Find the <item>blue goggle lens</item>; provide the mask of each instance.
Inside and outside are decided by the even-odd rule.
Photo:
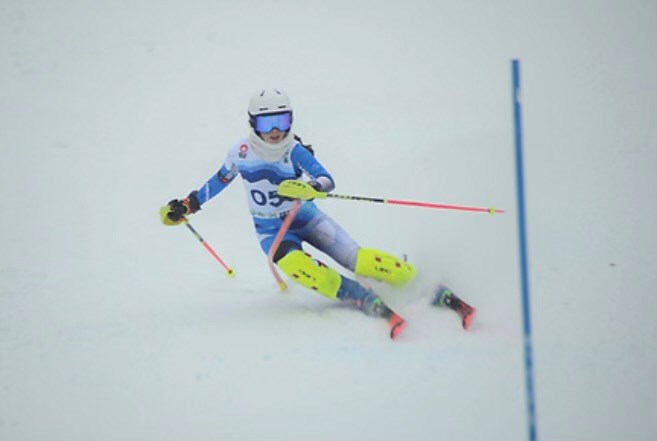
[[[259,115],[255,117],[255,131],[262,133],[268,133],[275,129],[277,129],[284,132],[290,130],[291,126],[291,112],[286,112],[284,113],[265,115]]]

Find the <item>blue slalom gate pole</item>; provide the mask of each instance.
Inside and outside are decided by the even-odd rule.
[[[522,134],[520,68],[520,61],[515,58],[512,62],[512,85],[514,116],[517,195],[520,265],[522,298],[524,345],[525,377],[528,421],[528,436],[530,441],[537,441],[536,410],[534,388],[530,300],[526,231],[523,158],[522,152],[523,148]]]

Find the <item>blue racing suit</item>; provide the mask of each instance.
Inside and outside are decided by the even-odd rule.
[[[197,196],[199,203],[203,205],[222,191],[240,174],[245,187],[249,208],[262,250],[267,254],[286,216],[291,209],[293,201],[277,195],[277,187],[284,180],[306,178],[313,180],[323,176],[334,182],[330,174],[305,146],[298,142],[294,143],[278,161],[267,161],[259,157],[249,138],[245,138],[233,145],[219,171],[208,180],[198,191]],[[302,249],[302,242],[306,242],[330,256],[345,268],[353,271],[359,245],[332,219],[320,210],[313,201],[302,201],[302,205],[283,240],[293,244],[298,249]]]

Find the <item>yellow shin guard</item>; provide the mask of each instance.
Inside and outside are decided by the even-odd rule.
[[[416,275],[416,268],[403,260],[384,252],[375,249],[367,248],[360,248],[357,254],[356,263],[354,272],[359,275],[371,277],[377,280],[382,281],[394,286],[399,286],[411,280]]]
[[[313,259],[301,250],[293,250],[277,262],[282,271],[303,286],[316,291],[332,299],[336,299],[339,288],[341,284],[341,277],[339,273],[320,262]]]

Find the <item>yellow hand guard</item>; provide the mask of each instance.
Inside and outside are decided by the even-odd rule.
[[[187,197],[181,200],[175,199],[171,201],[160,209],[160,216],[161,220],[165,225],[172,226],[178,225],[186,221],[185,215],[192,214],[200,210],[201,207],[197,197],[197,191],[192,191]]]
[[[183,217],[177,221],[170,219],[168,215],[171,211],[171,207],[168,205],[162,206],[159,212],[162,223],[168,226],[175,226],[180,224],[186,221],[187,220]]]
[[[309,183],[298,180],[284,180],[279,185],[277,191],[278,195],[295,199],[308,200],[316,198],[322,199],[327,197],[327,193],[319,191],[312,187]]]
[[[320,262],[313,259],[307,254],[299,250],[295,250],[290,252],[277,262],[278,265],[284,273],[291,277],[298,283],[305,287],[312,289],[332,299],[336,299],[339,288],[341,284],[341,277],[339,273]]]
[[[354,273],[360,275],[373,278],[377,280],[382,281],[394,286],[399,286],[404,284],[414,278],[416,274],[416,267],[403,260],[384,252],[375,249],[367,248],[362,248],[358,250]]]

